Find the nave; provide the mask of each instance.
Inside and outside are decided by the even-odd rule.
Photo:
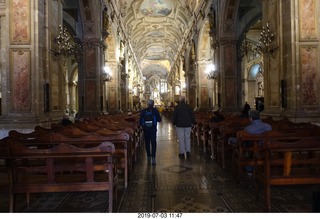
[[[232,173],[231,156],[227,155],[226,164],[226,169],[222,170],[219,161],[204,156],[204,154],[193,141],[191,159],[180,160],[178,157],[178,145],[174,128],[170,122],[169,118],[163,117],[163,121],[158,124],[157,147],[157,164],[154,166],[147,162],[144,149],[140,150],[140,156],[134,165],[134,169],[129,178],[129,183],[126,191],[122,190],[119,195],[119,202],[114,212],[128,213],[145,212],[199,212],[215,213],[234,212],[238,213],[243,212],[264,212],[264,201],[261,193],[259,201],[256,200],[253,178],[252,176],[246,176],[244,181],[240,184],[235,181]],[[32,195],[29,209],[25,203],[25,195],[18,196],[17,211],[20,212],[107,212],[108,206],[106,194],[102,192],[84,192],[80,193],[61,193]],[[312,193],[316,188],[316,186],[272,186],[272,212],[312,212]],[[0,212],[7,212],[7,202],[6,191],[2,190],[0,198]]]
[[[192,151],[190,159],[179,160],[178,156],[179,150],[174,128],[168,118],[164,118],[162,122],[158,124],[157,147],[157,165],[154,167],[147,163],[146,157],[142,156],[140,162],[137,163],[128,188],[120,207],[119,212],[197,212],[206,213],[210,212],[214,213],[233,212],[264,212],[264,201],[261,195],[259,201],[256,200],[253,176],[247,176],[245,180],[240,184],[236,182],[232,171],[231,158],[231,151],[227,155],[226,162],[226,169],[222,170],[219,160],[213,160],[202,152],[192,140]],[[272,187],[272,212],[312,212],[312,193],[315,189],[314,185]]]

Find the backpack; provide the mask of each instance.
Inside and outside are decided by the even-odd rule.
[[[145,117],[144,115],[143,123],[144,127],[148,127],[148,128],[152,127],[156,124],[157,120],[156,122],[156,118],[153,114],[152,111],[146,110]]]

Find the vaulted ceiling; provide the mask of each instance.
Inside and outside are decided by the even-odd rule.
[[[169,72],[174,61],[184,36],[186,35],[191,25],[193,12],[195,10],[198,1],[192,0],[125,0],[126,5],[125,22],[126,28],[130,37],[131,44],[144,75],[151,75],[156,73],[161,77],[165,77]]]
[[[178,56],[184,41],[192,28],[195,17],[195,12],[204,5],[200,5],[201,0],[116,0],[121,16],[116,17],[122,20],[128,39],[143,75],[148,77],[157,74],[161,78],[166,78]],[[258,13],[252,12],[258,9],[261,10],[261,0],[240,0],[238,6],[238,13],[239,25],[242,31],[250,27],[244,27],[247,25],[253,25],[248,20],[257,20],[253,17]],[[68,18],[70,9],[78,7],[78,0],[69,0],[64,3],[64,10],[68,16],[64,16],[65,19]],[[235,10],[233,0],[226,1],[233,7],[232,10]],[[203,1],[210,5],[214,0]],[[89,5],[89,0],[81,0],[85,2]],[[75,15],[75,22],[77,19]]]

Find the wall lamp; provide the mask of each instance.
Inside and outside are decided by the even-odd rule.
[[[217,79],[218,75],[218,73],[214,64],[212,64],[212,63],[208,65],[206,71],[207,75],[207,79],[210,80]]]
[[[102,76],[103,76],[103,80],[107,82],[110,82],[112,79],[112,77],[110,73],[109,74],[110,70],[107,66],[104,66],[104,72]]]

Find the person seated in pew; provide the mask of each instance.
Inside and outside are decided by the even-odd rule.
[[[251,134],[255,134],[257,135],[262,134],[268,131],[270,131],[272,130],[272,126],[270,124],[263,122],[260,118],[260,112],[256,110],[250,110],[248,115],[251,121],[249,125],[248,125],[242,130],[246,131]],[[235,137],[229,137],[228,140],[228,144],[231,145],[235,145],[238,143],[238,139]],[[250,166],[247,166],[246,169],[248,173],[251,173],[253,170],[254,169]],[[249,146],[251,145],[250,142],[246,142],[246,145]]]
[[[225,120],[224,116],[221,114],[220,115],[219,109],[218,111],[214,111],[213,113],[214,115],[210,118],[210,122],[219,122]]]
[[[74,123],[69,119],[69,115],[65,114],[62,119],[61,122],[62,125],[65,126],[72,124]]]
[[[271,131],[272,129],[271,125],[262,121],[260,118],[260,112],[256,110],[250,110],[249,113],[249,117],[251,121],[249,125],[248,125],[242,130],[246,131],[251,134],[263,134],[264,132]],[[237,144],[237,138],[235,137],[229,137],[228,142],[229,145]]]

